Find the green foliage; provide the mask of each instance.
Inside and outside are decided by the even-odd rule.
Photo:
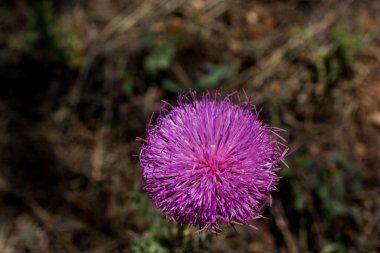
[[[318,225],[323,227],[325,231],[326,247],[333,249],[328,252],[345,252],[347,243],[344,238],[344,227],[348,226],[352,228],[361,226],[362,222],[362,215],[357,208],[352,197],[354,193],[362,188],[362,169],[354,165],[342,153],[337,153],[328,157],[322,161],[306,156],[294,156],[288,162],[291,169],[284,173],[285,181],[289,182],[288,186],[291,193],[290,199],[293,212],[315,215],[317,211],[322,223]]]
[[[206,232],[194,235],[190,234],[195,232],[191,229],[187,229],[185,230],[184,231],[184,235],[185,235],[182,240],[181,245],[182,250],[179,252],[209,252],[208,248],[211,244],[211,235]]]
[[[169,253],[170,251],[169,249],[164,247],[160,243],[150,236],[146,235],[136,239],[132,242],[131,251],[135,253]]]
[[[306,206],[310,203],[310,196],[305,192],[301,189],[301,187],[295,184],[292,188],[292,195],[294,202],[293,207],[294,205],[294,209],[298,212],[302,212],[305,211]]]
[[[232,68],[226,65],[218,65],[214,67],[210,71],[201,76],[196,83],[195,86],[197,90],[203,90],[215,87],[220,81],[227,79],[232,76],[234,72]]]
[[[315,161],[309,158],[301,156],[295,156],[294,159],[295,164],[299,167],[300,167],[309,172],[311,172],[315,171],[318,165]]]
[[[133,192],[131,209],[137,214],[135,218],[137,223],[143,227],[143,233],[131,242],[131,252],[136,253],[159,253],[176,252],[180,253],[195,252],[208,252],[208,248],[211,242],[211,236],[207,233],[203,233],[195,235],[194,233],[197,229],[190,227],[188,228],[184,227],[180,227],[176,224],[172,223],[168,223],[163,216],[159,214],[146,193],[137,189]]]
[[[360,168],[351,164],[349,160],[343,155],[339,153],[335,155],[334,154],[333,159],[336,165],[343,169],[345,171],[350,175],[355,176],[362,176],[363,174],[363,170]]]
[[[335,242],[330,240],[326,240],[324,244],[324,248],[320,251],[323,252],[340,253],[345,253],[349,252],[348,248],[347,247],[344,243]]]
[[[356,65],[355,58],[355,53],[363,46],[363,42],[359,34],[354,33],[346,26],[342,25],[338,25],[333,32],[331,42],[326,45],[322,44],[317,38],[312,36],[306,31],[299,29],[295,29],[296,34],[304,39],[310,50],[312,63],[316,68],[319,80],[325,80],[330,83],[338,81],[339,79],[348,77],[354,74]]]
[[[144,69],[150,74],[157,74],[158,71],[164,70],[168,70],[171,66],[172,61],[175,53],[175,47],[173,43],[168,41],[165,42],[165,43],[157,47],[153,47],[151,50],[148,54],[144,61]]]
[[[174,82],[170,80],[166,79],[165,79],[162,84],[162,86],[165,90],[173,93],[177,93],[182,90],[186,89],[186,87],[180,83]]]
[[[73,67],[78,67],[81,62],[81,58],[79,55],[75,55],[72,50],[80,41],[78,34],[72,31],[67,31],[59,30],[56,25],[56,21],[54,17],[52,6],[50,2],[45,1],[35,4],[32,8],[30,18],[31,22],[33,25],[33,29],[27,38],[27,41],[31,48],[31,53],[48,62],[59,63],[64,63]]]
[[[361,43],[361,38],[356,34],[352,32],[345,26],[338,26],[335,31],[332,45],[328,53],[325,57],[324,62],[324,70],[329,81],[333,82],[337,80],[345,74],[353,74],[355,70],[356,62],[355,64],[354,52],[360,47]]]
[[[144,39],[144,45],[148,52],[143,63],[143,69],[147,74],[155,76],[161,71],[167,74],[171,72],[172,67],[177,48],[176,39],[171,37],[162,39],[157,38],[152,34],[148,34]],[[220,82],[229,78],[234,75],[234,70],[229,66],[221,64],[213,66],[210,70],[200,76],[196,81],[186,85],[177,81],[173,81],[173,78],[163,78],[163,81],[160,81],[160,86],[165,90],[172,93],[177,93],[182,90],[190,88],[200,91],[213,88]]]
[[[226,65],[216,65],[209,71],[200,76],[198,80],[192,85],[191,85],[195,90],[200,91],[213,88],[219,83],[222,81],[227,79],[233,76],[234,72],[232,68]],[[174,93],[177,93],[178,91],[186,89],[186,86],[180,83],[174,82],[170,80],[167,79],[166,78],[162,84],[162,87],[167,91]]]
[[[343,154],[337,154],[331,157],[330,166],[330,170],[327,171],[320,176],[318,181],[314,184],[314,189],[321,202],[324,213],[323,218],[330,222],[334,221],[336,219],[341,217],[350,219],[355,225],[359,226],[361,222],[361,218],[357,210],[350,202],[350,195],[355,192],[361,189],[362,185],[361,177],[362,173],[361,169],[351,164]]]
[[[133,96],[134,82],[133,77],[126,69],[122,75],[122,87],[121,85],[122,94],[127,98],[129,98],[132,94]]]

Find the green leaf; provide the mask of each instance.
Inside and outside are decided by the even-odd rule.
[[[166,70],[170,68],[175,51],[175,48],[173,44],[169,42],[167,42],[161,46],[151,51],[145,59],[144,64],[144,69],[150,74],[155,74],[159,71],[162,70]]]
[[[343,198],[346,193],[346,189],[344,180],[339,174],[335,176],[334,181],[334,187],[335,193],[338,198]]]
[[[361,213],[357,208],[353,207],[351,207],[349,211],[350,218],[352,219],[357,226],[360,226],[363,222],[362,214]]]
[[[347,213],[349,209],[349,207],[342,202],[341,202],[337,200],[331,200],[328,205],[328,210],[325,210],[329,212],[328,215],[329,215],[333,218],[341,216]]]
[[[145,48],[153,48],[155,43],[155,38],[154,34],[150,33],[149,33],[145,35],[143,39],[143,43]]]
[[[359,176],[361,176],[363,172],[362,169],[353,165],[352,164],[345,156],[341,154],[338,154],[333,157],[335,164],[344,170],[348,173],[352,175]]]
[[[164,80],[163,84],[162,85],[164,89],[170,92],[177,93],[182,90],[186,88],[185,86],[179,83],[174,82],[170,80],[166,80],[168,79]]]
[[[281,164],[279,165],[281,169],[279,170],[278,175],[281,177],[291,177],[292,175],[292,171],[287,167],[283,164]]]
[[[196,86],[197,89],[202,90],[214,87],[221,81],[226,79],[232,76],[234,73],[233,69],[231,67],[224,65],[218,65],[220,66],[215,66],[211,71],[201,76],[195,86]]]
[[[142,236],[139,238],[134,239],[132,242],[131,249],[133,253],[169,253],[170,251],[169,249],[160,244],[160,242],[155,238],[149,234],[145,234],[147,235]]]
[[[127,72],[125,72],[123,76],[123,82],[121,88],[122,92],[127,98],[131,96],[133,92],[134,84],[132,76]]]
[[[309,201],[309,199],[307,195],[305,193],[299,186],[295,185],[292,189],[292,192],[294,200],[294,206],[295,210],[299,212],[303,212],[305,209],[305,208]]]
[[[312,172],[310,171],[315,171],[315,170],[317,167],[317,165],[315,161],[309,158],[302,156],[296,156],[294,159],[295,164],[300,167],[306,170]]]
[[[318,196],[323,202],[327,202],[331,200],[330,196],[330,192],[327,186],[322,182],[318,182],[315,186],[314,188],[316,193]]]

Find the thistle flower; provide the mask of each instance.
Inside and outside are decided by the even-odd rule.
[[[260,121],[255,107],[246,95],[245,103],[239,99],[237,104],[232,102],[233,93],[225,98],[219,92],[211,93],[207,92],[203,94],[201,99],[197,99],[197,94],[193,91],[188,94],[179,94],[177,107],[165,103],[155,125],[149,123],[147,129],[148,135],[141,148],[140,159],[144,189],[148,191],[155,205],[176,223],[199,226],[200,231],[207,229],[213,232],[219,231],[222,223],[251,225],[249,221],[263,217],[260,213],[261,209],[270,199],[270,192],[275,189],[279,179],[276,174],[278,169],[277,165],[282,162],[287,150],[282,139],[277,133],[280,129],[271,127]]]

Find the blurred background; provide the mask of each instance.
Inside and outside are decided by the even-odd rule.
[[[0,253],[87,252],[177,253],[186,252],[271,252],[380,253],[380,1],[370,0],[119,0],[18,1],[0,0]],[[282,180],[273,196],[272,207],[263,211],[267,218],[252,222],[258,229],[225,226],[221,235],[193,234],[198,228],[176,226],[155,209],[146,193],[140,187],[139,144],[135,136],[145,137],[145,126],[154,111],[156,116],[163,99],[175,103],[177,91],[190,89],[199,91],[219,89],[225,93],[246,90],[262,109],[261,120],[287,130],[284,134],[292,151],[286,160],[290,167],[280,170]]]

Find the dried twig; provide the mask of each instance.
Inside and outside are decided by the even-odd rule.
[[[265,57],[260,61],[254,67],[247,70],[241,74],[239,79],[239,83],[251,83],[253,87],[258,88],[262,86],[265,80],[273,74],[283,62],[284,57],[288,52],[304,45],[304,43],[301,39],[297,38],[290,38],[287,42],[272,52],[269,56]],[[315,36],[325,30],[333,24],[339,17],[335,10],[323,16],[325,17],[319,22],[305,29],[307,33],[311,36]],[[347,8],[351,4],[352,0],[345,2],[339,9],[339,13],[344,13]]]
[[[292,253],[296,253],[300,252],[296,243],[296,239],[293,237],[292,233],[288,227],[288,223],[284,213],[284,210],[281,202],[277,201],[272,207],[272,213],[273,213],[276,225],[279,227],[280,231],[283,236],[289,252]]]
[[[358,248],[362,248],[367,245],[373,245],[371,237],[373,234],[377,234],[375,231],[376,227],[380,222],[380,203],[379,200],[374,211],[370,219],[368,219],[368,221],[366,225],[364,226],[362,234],[357,240]],[[352,252],[354,251],[350,251],[350,253]]]
[[[53,233],[59,226],[58,222],[55,221],[53,217],[33,199],[29,198],[27,201],[27,203],[35,215],[42,223],[45,227],[46,230]],[[79,253],[81,251],[75,247],[70,240],[69,240],[64,236],[58,236],[56,237],[59,243],[69,252],[75,253]]]

